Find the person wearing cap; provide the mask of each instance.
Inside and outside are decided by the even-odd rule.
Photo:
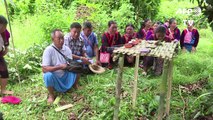
[[[91,59],[87,56],[86,51],[84,40],[82,40],[82,38],[80,36],[81,28],[83,27],[77,22],[75,22],[70,25],[70,32],[65,35],[64,38],[64,45],[70,48],[72,52],[73,59],[79,62],[81,62],[86,65],[90,64],[91,63]]]
[[[8,53],[9,39],[10,35],[8,31],[6,29],[8,22],[4,16],[0,15],[0,77],[1,89],[0,93],[3,94],[13,94],[13,91],[7,91],[6,89],[7,83],[9,76],[9,75],[6,62],[5,61],[4,56]]]
[[[180,38],[180,45],[183,52],[187,51],[192,52],[196,52],[196,50],[199,40],[199,33],[197,29],[195,28],[194,27],[194,21],[191,20],[187,22],[187,28],[183,30],[183,31]]]
[[[78,83],[79,75],[75,73],[71,72],[65,70],[67,66],[67,62],[63,56],[55,49],[57,49],[68,58],[72,59],[72,52],[69,47],[65,46],[64,43],[64,36],[61,30],[57,29],[55,29],[51,34],[51,36],[53,43],[45,49],[43,54],[42,61],[42,67],[44,83],[47,88],[49,93],[48,98],[48,103],[51,103],[55,100],[54,91],[60,92],[64,92],[68,91],[73,85],[76,89],[78,87]]]
[[[83,29],[80,35],[81,39],[85,42],[84,43],[86,50],[87,57],[89,57],[91,59],[96,58],[96,63],[97,65],[101,65],[100,61],[99,60],[99,54],[98,41],[97,36],[93,31],[93,27],[91,23],[92,22],[84,22],[83,25]]]

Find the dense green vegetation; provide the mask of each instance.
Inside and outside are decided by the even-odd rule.
[[[9,64],[10,78],[8,89],[15,90],[15,95],[19,97],[24,101],[19,105],[0,104],[0,111],[4,113],[5,119],[56,119],[67,119],[72,112],[79,116],[85,108],[86,112],[82,115],[81,119],[85,120],[90,119],[96,120],[103,119],[112,119],[115,100],[115,81],[117,72],[116,69],[109,71],[101,75],[87,75],[81,77],[80,84],[83,87],[78,90],[73,89],[65,94],[56,94],[62,97],[59,105],[47,105],[46,101],[47,95],[47,91],[43,83],[42,75],[40,66],[43,49],[47,46],[50,41],[50,31],[55,28],[61,28],[66,33],[71,22],[78,21],[81,23],[86,20],[91,20],[94,24],[96,33],[100,36],[106,29],[108,20],[115,19],[118,23],[121,34],[125,24],[131,22],[137,26],[141,25],[137,23],[144,18],[150,18],[163,21],[168,18],[173,17],[177,18],[181,29],[185,27],[182,21],[184,19],[188,19],[188,16],[173,13],[180,7],[185,8],[195,7],[196,5],[189,2],[188,0],[183,1],[174,0],[170,1],[164,0],[159,4],[159,0],[152,0],[150,3],[145,1],[147,8],[141,7],[137,0],[123,0],[115,2],[111,0],[107,1],[95,0],[97,1],[87,0],[61,0],[57,1],[27,0],[13,0],[16,7],[12,7],[13,3],[10,3],[10,15],[12,15],[12,27],[14,35],[14,39],[16,50],[16,55],[12,50],[6,58]],[[191,54],[180,54],[176,57],[174,62],[173,85],[171,103],[171,112],[170,116],[171,120],[177,120],[184,119],[188,120],[197,118],[200,116],[213,114],[213,97],[212,93],[213,87],[213,37],[212,32],[209,28],[197,26],[199,29],[201,37],[197,53]],[[120,115],[120,120],[134,119],[146,117],[154,120],[156,111],[158,107],[159,98],[159,94],[158,86],[162,77],[154,77],[150,71],[150,75],[145,77],[141,75],[139,76],[137,106],[135,110],[131,108],[131,99],[134,68],[125,68],[122,96]],[[69,103],[73,103],[74,107],[61,112],[55,112],[54,108]],[[185,88],[190,85],[198,85],[198,89],[186,90]],[[2,3],[0,0],[0,13],[6,14]],[[199,22],[203,16],[192,18]],[[201,22],[207,26],[207,22]],[[204,81],[202,85],[199,81]],[[83,9],[87,11],[82,13]],[[134,11],[140,11],[139,14]]]

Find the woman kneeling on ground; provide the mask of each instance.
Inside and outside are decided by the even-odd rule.
[[[195,28],[194,27],[194,22],[192,21],[188,21],[187,24],[187,28],[183,30],[182,35],[181,33],[180,44],[181,48],[183,52],[187,52],[185,51],[192,52],[196,52],[196,50],[199,40],[199,33],[197,29]]]
[[[100,50],[100,62],[101,62],[103,67],[109,67],[107,68],[112,69],[113,67],[113,63],[112,59],[113,55],[112,54],[115,47],[118,47],[122,45],[123,43],[121,39],[121,35],[120,34],[117,30],[117,23],[114,21],[109,21],[108,24],[108,31],[103,34],[102,37],[102,44]],[[103,59],[102,57],[102,54],[108,54],[110,56],[109,59],[108,59],[108,56],[107,59],[110,61],[105,62],[107,61],[103,62],[104,57]]]
[[[154,74],[157,75],[161,75],[162,73],[164,60],[161,58],[148,57],[144,57],[143,66],[143,70],[145,71],[141,74],[147,75],[147,72],[150,67],[154,65],[152,64],[155,63],[154,68]],[[150,35],[147,40],[154,40],[158,41],[159,40],[167,42],[171,42],[171,39],[170,38],[166,36],[166,28],[162,25],[158,26],[155,30],[153,35],[152,33],[151,37]]]
[[[122,38],[123,43],[125,43],[125,44],[130,42],[131,40],[136,38],[137,34],[138,33],[134,32],[134,28],[135,28],[133,24],[127,24],[125,29],[125,33]],[[133,66],[134,64],[133,65],[134,61],[134,56],[125,56],[125,59],[124,64],[127,66]]]

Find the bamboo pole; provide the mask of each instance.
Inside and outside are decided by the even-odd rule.
[[[11,22],[9,13],[8,9],[8,5],[6,0],[4,0],[5,7],[8,20],[10,30],[10,34],[12,43],[13,50],[15,58],[16,59],[17,58],[16,55],[15,47],[14,42],[13,34],[11,24],[10,20]],[[18,73],[18,78],[20,84],[21,81],[18,69],[17,64],[15,66]]]
[[[122,79],[123,69],[124,59],[124,55],[122,54],[119,55],[118,71],[117,79],[116,88],[116,97],[115,95],[116,101],[114,109],[114,115],[113,120],[118,120],[119,109],[120,103],[121,88]]]
[[[168,62],[168,76],[167,80],[168,84],[167,96],[166,103],[166,115],[169,116],[170,106],[170,101],[172,89],[172,83],[173,69],[173,60],[169,61]]]
[[[8,8],[7,2],[8,1],[4,0],[5,7],[8,20],[10,31],[11,37],[13,48],[14,54],[15,52],[15,48],[14,44],[13,35],[11,24],[10,19]]]
[[[168,73],[168,60],[165,60],[164,63],[164,68],[163,72],[162,81],[160,85],[160,100],[158,112],[157,120],[162,120],[163,118],[163,117],[165,110],[165,105],[164,107],[165,103],[165,99],[167,87],[166,89],[167,85],[167,81]]]
[[[133,107],[134,109],[136,105],[137,89],[137,86],[138,76],[139,62],[140,55],[138,53],[136,56],[135,67],[134,80],[133,93],[132,99]]]

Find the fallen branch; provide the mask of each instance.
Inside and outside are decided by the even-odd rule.
[[[69,105],[66,105],[56,108],[55,111],[58,112],[72,107],[74,106],[71,104],[67,104]]]

